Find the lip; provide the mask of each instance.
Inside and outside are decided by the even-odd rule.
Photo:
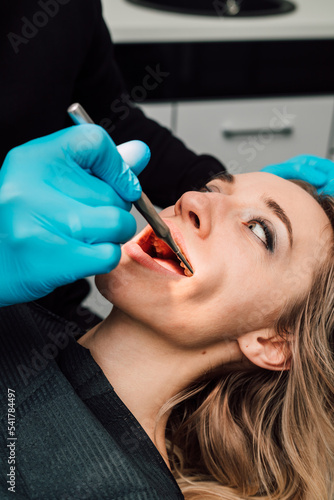
[[[186,258],[189,263],[191,264],[191,262],[189,258],[186,246],[183,235],[179,229],[174,223],[167,219],[163,219],[169,228],[173,238],[176,243],[180,249],[182,253]]]
[[[168,275],[168,277],[178,280],[185,278],[187,278],[187,276],[181,274],[177,274],[161,266],[150,256],[143,250],[140,244],[144,245],[146,241],[148,241],[153,230],[148,224],[139,234],[130,241],[124,244],[122,248],[126,253],[130,257],[137,262],[147,268],[155,271],[161,274]],[[173,238],[188,261],[190,262],[184,240],[183,236],[177,226],[169,220],[164,218],[163,220],[168,226],[171,232]]]

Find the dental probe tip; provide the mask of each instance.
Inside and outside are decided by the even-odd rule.
[[[177,252],[175,252],[177,256],[184,264],[191,273],[192,274],[194,274],[193,270],[189,263],[180,250]]]
[[[166,234],[165,235],[157,234],[157,233],[153,227],[154,232],[158,235],[157,236],[161,239],[167,244],[176,255],[180,261],[184,264],[191,274],[195,274],[192,268],[184,255],[178,245],[173,238],[169,228],[163,220],[161,218],[161,221],[164,225],[166,230]]]

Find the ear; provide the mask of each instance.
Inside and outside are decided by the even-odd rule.
[[[291,360],[291,350],[288,335],[285,339],[280,336],[272,329],[266,329],[247,333],[241,336],[238,340],[239,347],[243,354],[254,364],[263,368],[276,371],[287,370],[290,368]]]

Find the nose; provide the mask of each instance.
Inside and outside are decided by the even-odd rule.
[[[182,195],[176,203],[174,207],[175,214],[181,216],[185,223],[191,224],[198,235],[204,240],[211,233],[212,215],[212,205],[210,202],[209,197],[205,193],[190,191]]]

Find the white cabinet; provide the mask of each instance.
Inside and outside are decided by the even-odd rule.
[[[172,118],[173,114],[173,105],[170,103],[147,103],[139,106],[148,117],[153,119],[162,125],[172,130],[172,126],[173,120]]]
[[[285,98],[214,101],[178,103],[176,117],[176,128],[173,132],[185,142],[188,147],[198,153],[209,153],[221,160],[231,173],[255,171],[266,165],[283,161],[298,154],[309,154],[321,156],[329,156],[330,146],[334,144],[331,129],[334,105],[334,95],[325,97]]]

